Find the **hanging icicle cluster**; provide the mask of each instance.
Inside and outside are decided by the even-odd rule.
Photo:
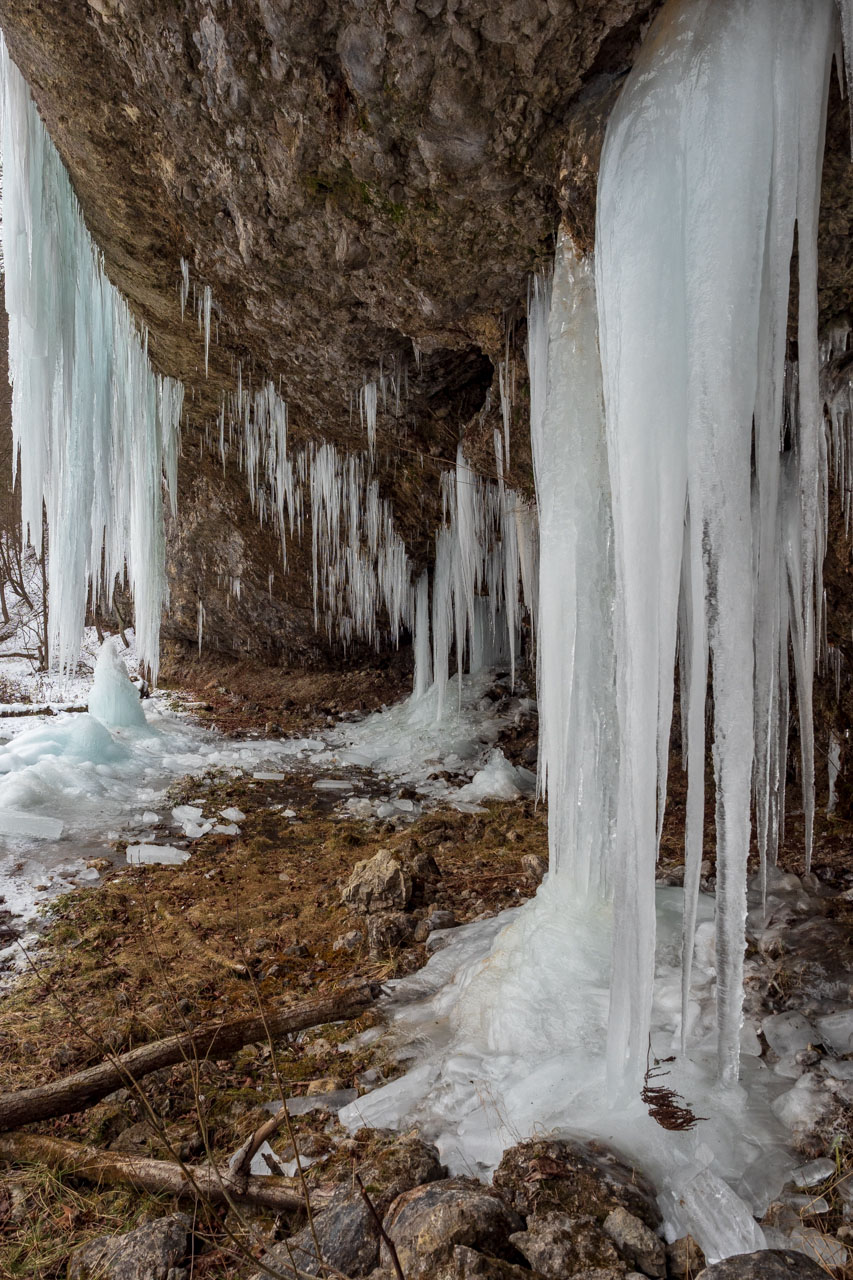
[[[477,476],[469,465],[459,444],[455,472],[443,472],[441,482],[444,520],[437,534],[432,597],[432,674],[438,691],[437,708],[441,716],[448,678],[451,643],[455,640],[457,670],[461,675],[466,663],[470,672],[506,663],[514,675],[520,614],[519,581],[523,586],[525,604],[535,617],[535,588],[536,527],[534,511],[514,491]],[[416,619],[421,632],[427,623],[426,608]],[[424,642],[417,629],[414,642],[419,653]]]
[[[830,65],[838,37],[833,0],[682,0],[671,4],[641,52],[608,124],[599,180],[596,241],[597,289],[615,555],[615,636],[619,745],[616,835],[613,857],[614,940],[609,1053],[612,1080],[641,1075],[647,1047],[655,946],[654,870],[665,800],[677,637],[688,783],[682,1035],[690,1030],[690,973],[704,826],[705,712],[709,671],[712,677],[717,828],[716,966],[720,1072],[729,1081],[738,1071],[751,802],[754,797],[761,862],[775,854],[784,796],[789,646],[795,663],[808,861],[814,810],[812,682],[820,623],[825,497],[824,441],[817,334],[817,219]],[[798,369],[786,388],[785,358],[790,270],[796,225],[798,253]]]
[[[14,450],[20,466],[23,523],[36,550],[41,549],[43,509],[49,533],[49,645],[53,661],[65,672],[77,665],[89,585],[95,602],[110,601],[115,580],[126,572],[134,598],[138,652],[157,675],[160,617],[167,597],[162,499],[164,470],[174,513],[179,429],[183,397],[182,384],[154,375],[148,360],[145,334],[139,332],[122,297],[106,278],[102,260],[88,233],[66,171],[40,120],[26,83],[12,62],[0,35],[0,128],[2,132],[2,236],[8,328]]]

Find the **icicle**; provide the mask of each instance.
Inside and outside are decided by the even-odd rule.
[[[182,257],[180,261],[181,274],[180,295],[181,317],[182,321],[184,320],[190,285],[189,274],[189,262]]]
[[[210,342],[212,291],[210,286],[206,285],[203,292],[202,313],[204,336],[205,370],[205,377],[208,377],[209,365],[209,354]]]
[[[199,656],[202,654],[203,630],[205,618],[205,610],[203,602],[199,597],[197,604],[197,643]]]
[[[639,1078],[646,1053],[654,947],[653,868],[665,781],[685,511],[689,511],[690,591],[703,608],[690,611],[691,698],[700,701],[704,626],[713,668],[717,805],[717,992],[720,1072],[726,1081],[737,1076],[742,995],[746,867],[750,830],[750,777],[756,760],[756,795],[766,796],[779,738],[781,695],[773,695],[780,577],[778,518],[786,532],[790,609],[804,737],[804,777],[809,795],[810,686],[820,594],[822,461],[817,382],[815,235],[828,73],[836,33],[830,0],[713,4],[708,0],[686,0],[669,6],[641,52],[608,125],[599,183],[596,241],[602,350],[615,530],[621,759],[610,1042],[610,1080]],[[800,247],[798,431],[793,461],[780,458],[784,323],[794,218]],[[757,496],[750,492],[753,417],[756,422]],[[690,709],[690,757],[698,741],[698,708]],[[760,800],[769,842],[771,802]],[[754,673],[755,635],[765,645]]]
[[[37,550],[41,547],[43,505],[50,534],[50,603],[49,644],[52,661],[66,674],[77,664],[90,582],[94,601],[111,598],[115,578],[126,569],[134,599],[138,653],[157,678],[160,617],[167,599],[162,502],[163,472],[167,475],[171,507],[175,510],[178,432],[184,390],[179,383],[155,376],[148,361],[145,335],[137,329],[124,300],[107,280],[61,161],[42,124],[25,83],[0,38],[0,94],[2,121],[2,237],[8,329],[14,451],[20,454],[22,521]]]

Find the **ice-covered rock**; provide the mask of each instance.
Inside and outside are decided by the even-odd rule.
[[[118,651],[116,638],[108,638],[102,645],[95,668],[93,685],[88,702],[89,713],[108,727],[144,728],[148,726],[138,691],[129,678],[125,664]]]

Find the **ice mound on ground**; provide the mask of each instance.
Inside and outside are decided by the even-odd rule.
[[[500,748],[495,748],[491,753],[484,767],[477,772],[469,783],[459,789],[455,798],[464,801],[475,802],[486,799],[514,800],[535,791],[536,778],[534,774],[527,770],[513,766],[506,758]]]
[[[118,652],[116,639],[112,638],[104,641],[95,667],[94,682],[88,701],[89,713],[105,725],[112,727],[146,728],[147,722],[137,690],[130,680],[123,660]]]
[[[777,1077],[758,1057],[743,1057],[741,1086],[722,1087],[717,1080],[713,957],[697,956],[691,1005],[691,1058],[679,1057],[681,1005],[680,944],[683,892],[667,887],[656,891],[656,980],[651,1025],[650,1059],[665,1060],[663,1084],[675,1090],[699,1118],[694,1129],[676,1133],[659,1127],[636,1091],[619,1098],[608,1097],[605,1072],[613,910],[599,900],[579,898],[568,877],[548,875],[536,898],[521,907],[446,933],[446,944],[418,974],[393,985],[392,1024],[400,1057],[412,1059],[409,1073],[361,1098],[339,1113],[350,1129],[366,1125],[399,1128],[417,1124],[454,1173],[491,1173],[507,1146],[541,1133],[601,1140],[638,1162],[662,1191],[661,1202],[670,1239],[690,1231],[712,1259],[763,1245],[755,1219],[778,1191],[794,1162],[787,1147],[790,1135],[772,1105],[790,1083]],[[703,895],[698,905],[699,923],[712,925],[714,900]]]

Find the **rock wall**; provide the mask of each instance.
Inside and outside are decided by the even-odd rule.
[[[380,481],[416,561],[428,557],[437,501],[437,476],[467,429],[474,462],[493,470],[490,442],[497,412],[482,413],[509,330],[519,374],[512,481],[523,490],[531,486],[523,378],[524,304],[530,271],[548,262],[561,213],[583,243],[592,244],[598,156],[606,117],[658,0],[240,0],[0,0],[0,25],[67,167],[110,276],[148,329],[155,366],[185,381],[188,407],[181,472],[181,512],[169,536],[173,608],[166,635],[194,641],[199,597],[206,602],[206,643],[234,652],[296,657],[315,647],[306,549],[293,549],[285,582],[276,538],[257,529],[237,467],[220,468],[202,443],[241,364],[244,381],[272,380],[288,402],[292,444],[323,437],[354,448],[365,445],[352,394],[396,359],[408,369],[409,396],[400,415],[379,413]],[[833,89],[821,233],[823,322],[848,311],[853,273],[849,247],[851,189],[845,105]],[[213,337],[208,378],[194,305],[205,285],[213,291]],[[180,258],[191,265],[190,313],[182,321],[179,300]],[[228,592],[239,578],[240,602]]]

